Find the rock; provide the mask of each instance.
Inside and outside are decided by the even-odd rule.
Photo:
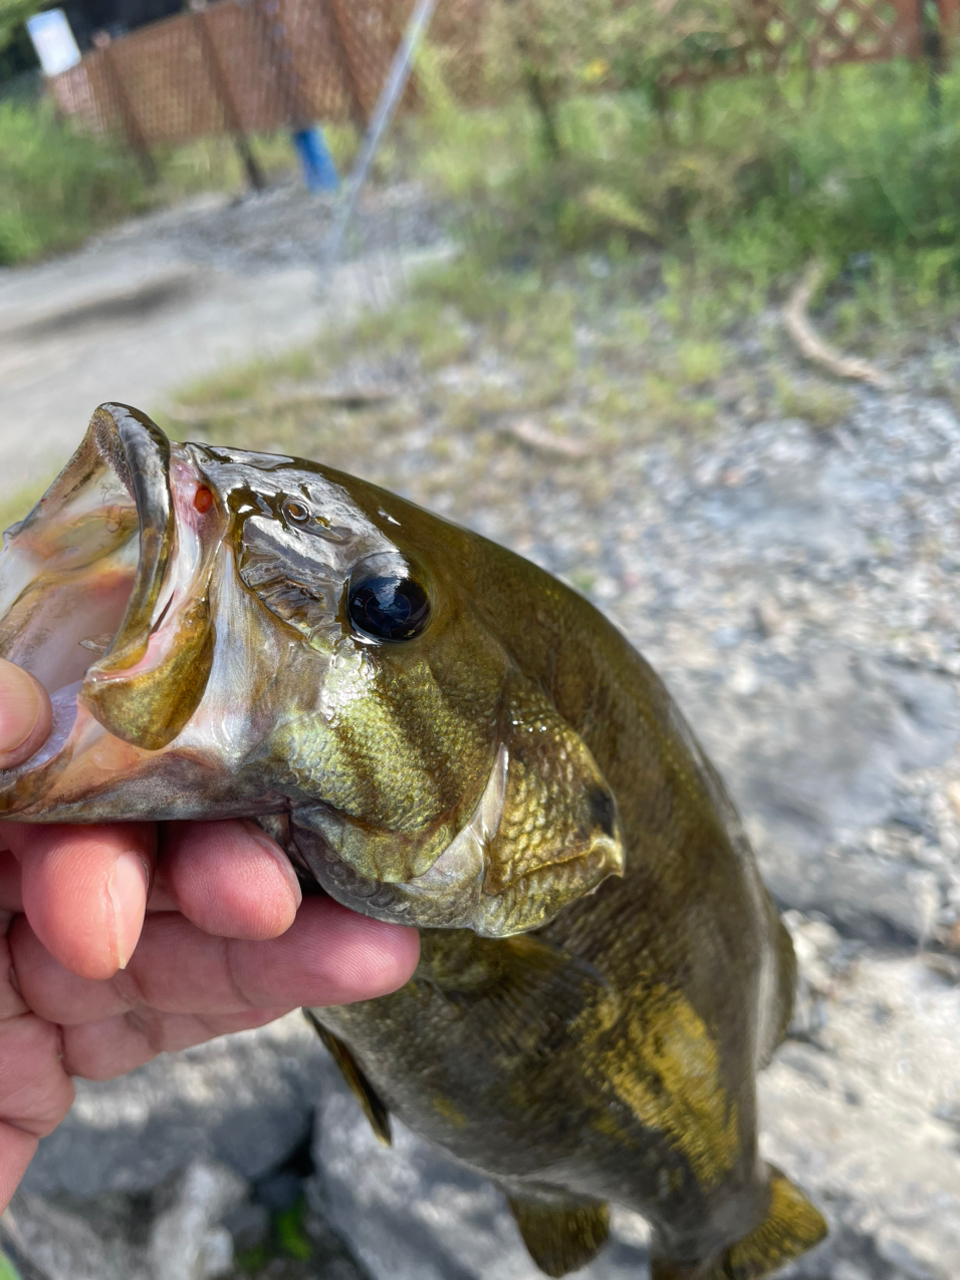
[[[232,1275],[234,1270],[234,1240],[229,1230],[223,1226],[211,1228],[204,1238],[200,1254],[198,1274],[208,1280],[216,1280],[216,1278]]]
[[[77,1101],[65,1122],[43,1142],[23,1184],[28,1190],[49,1195],[63,1192],[88,1198],[107,1190],[148,1192],[198,1157],[218,1161],[249,1181],[258,1178],[280,1162],[309,1134],[314,1104],[331,1068],[324,1049],[298,1012],[264,1028],[232,1036],[174,1055],[164,1055],[127,1076],[104,1084],[77,1081]]]
[[[49,1204],[40,1197],[20,1190],[1,1220],[0,1241],[10,1252],[25,1280],[149,1280],[149,1275],[140,1252],[122,1243],[107,1244],[80,1216]]]
[[[313,1197],[374,1280],[536,1280],[544,1278],[526,1252],[503,1195],[486,1179],[462,1166],[394,1120],[394,1143],[390,1149],[380,1144],[346,1086],[334,1085],[327,1089],[317,1115],[314,1157],[318,1169]],[[592,1264],[575,1274],[585,1280],[641,1280],[647,1275],[646,1226],[634,1215],[618,1211],[614,1217],[611,1241]]]
[[[750,699],[751,715],[745,720],[734,687],[685,687],[683,703],[743,812],[768,885],[781,905],[825,914],[846,932],[874,941],[919,940],[931,934],[949,881],[905,858],[881,857],[869,847],[867,836],[872,827],[901,819],[903,778],[913,772],[946,762],[960,737],[960,705],[952,681],[928,672],[906,671],[820,641],[801,661],[778,664],[776,681],[768,677]]]
[[[254,1248],[264,1242],[270,1229],[270,1213],[265,1205],[248,1201],[240,1203],[224,1217],[223,1225],[230,1233],[234,1248],[240,1252]]]
[[[794,1011],[788,1034],[794,1038],[817,1042],[828,1020],[827,1005],[835,987],[836,961],[842,947],[842,941],[836,930],[824,920],[808,919],[796,911],[787,911],[783,918],[793,940],[797,961],[797,986]]]
[[[843,972],[833,973],[826,1026],[820,1033],[820,1048],[804,1043],[786,1043],[760,1078],[763,1153],[798,1179],[828,1216],[832,1233],[826,1243],[783,1273],[798,1280],[954,1280],[960,1273],[960,1163],[954,1127],[944,1117],[960,1100],[956,1063],[960,1058],[960,993],[930,972],[920,957],[877,956],[864,950]]]
[[[233,1244],[229,1232],[220,1227],[221,1218],[244,1198],[248,1190],[247,1184],[229,1169],[211,1162],[195,1160],[180,1180],[174,1204],[156,1219],[151,1229],[147,1253],[153,1280],[207,1280],[230,1273],[233,1262]]]
[[[921,941],[930,936],[940,901],[939,882],[934,874],[903,863],[879,859],[858,850],[836,852],[821,859],[804,862],[802,858],[782,858],[776,872],[768,870],[766,858],[762,862],[768,885],[779,902],[827,915],[848,934],[880,943],[895,941]]]

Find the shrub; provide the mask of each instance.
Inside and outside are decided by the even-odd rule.
[[[113,143],[81,134],[57,120],[49,104],[32,105],[0,102],[0,265],[12,264],[52,249],[71,247],[93,231],[145,205],[146,195],[134,159]]]

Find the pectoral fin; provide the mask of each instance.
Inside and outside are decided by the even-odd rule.
[[[509,1198],[509,1204],[526,1247],[536,1265],[548,1276],[561,1277],[586,1265],[606,1242],[609,1230],[609,1209],[605,1203],[562,1205],[554,1205]]]
[[[304,1009],[304,1013],[333,1058],[350,1090],[357,1099],[377,1138],[386,1146],[392,1146],[392,1137],[389,1111],[346,1044],[323,1026],[311,1009]]]
[[[464,930],[461,934],[440,935],[437,942],[428,930],[423,936],[418,977],[439,991],[449,1004],[459,1009],[478,1038],[511,1054],[527,1054],[537,1050],[546,1053],[557,1038],[563,1039],[569,1027],[593,1005],[616,998],[604,975],[592,965],[561,950],[537,935],[523,935],[496,942],[478,938]]]

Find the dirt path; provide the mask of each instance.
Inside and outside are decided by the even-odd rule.
[[[81,438],[92,409],[107,398],[133,403],[151,412],[162,408],[174,390],[225,365],[279,353],[304,343],[323,325],[339,322],[361,306],[382,305],[409,269],[439,250],[440,233],[416,189],[403,189],[371,198],[361,212],[353,245],[357,255],[324,277],[319,267],[331,206],[291,186],[239,202],[209,196],[125,225],[87,244],[77,253],[31,267],[0,272],[0,503],[24,489],[40,487],[61,466]]]

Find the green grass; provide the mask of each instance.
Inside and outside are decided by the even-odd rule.
[[[134,160],[114,145],[79,134],[57,123],[51,107],[0,103],[0,265],[12,264],[72,246],[96,229],[145,207],[147,200]]]
[[[292,1260],[296,1262],[306,1264],[317,1258],[317,1251],[307,1229],[307,1208],[305,1199],[301,1197],[293,1205],[272,1214],[267,1240],[241,1253],[236,1260],[237,1269],[241,1275],[257,1275],[271,1267],[271,1263],[278,1259]],[[297,1267],[297,1275],[302,1274]]]
[[[418,172],[464,206],[470,244],[489,263],[531,263],[592,249],[618,262],[642,245],[661,248],[674,302],[687,307],[694,326],[714,328],[776,300],[812,256],[824,259],[833,283],[827,300],[847,304],[836,316],[842,338],[882,326],[899,331],[951,319],[960,312],[960,65],[939,80],[940,106],[932,106],[927,69],[901,60],[885,64],[838,67],[812,75],[796,70],[777,77],[748,77],[674,90],[663,110],[655,110],[648,92],[570,95],[556,105],[561,155],[544,148],[540,120],[521,94],[495,109],[467,112],[454,108],[431,65],[430,112],[406,125]]]

